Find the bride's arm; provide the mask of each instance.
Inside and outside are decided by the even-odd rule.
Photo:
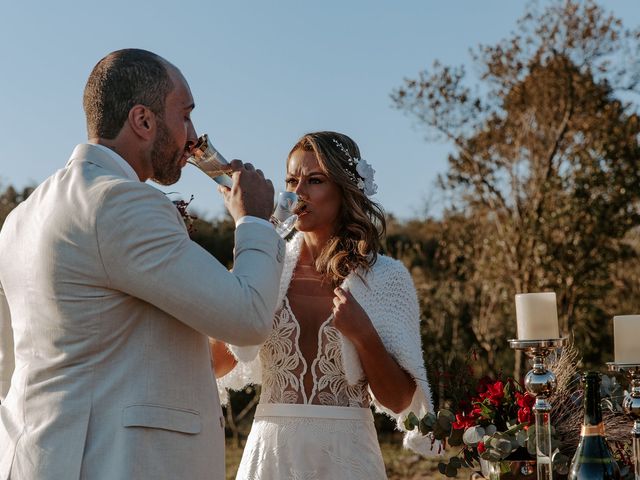
[[[233,370],[237,364],[237,360],[235,358],[227,348],[226,343],[210,338],[209,340],[210,344],[211,360],[212,365],[216,378],[220,378]]]
[[[365,311],[350,293],[338,287],[335,291],[333,325],[347,338],[352,342],[356,349],[369,385],[378,402],[395,413],[400,413],[410,405],[416,388],[416,384],[409,374],[400,366],[387,350]]]

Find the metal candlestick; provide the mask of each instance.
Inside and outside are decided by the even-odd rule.
[[[551,353],[562,347],[566,341],[565,337],[557,339],[533,340],[525,340],[513,339],[509,340],[510,347],[516,350],[521,350],[529,357],[533,359],[533,367],[527,374],[525,378],[525,389],[536,398],[534,406],[536,437],[537,471],[537,479],[542,480],[553,480],[553,473],[551,443],[551,429],[550,416],[551,406],[548,400],[556,389],[557,384],[556,375],[545,367],[545,358]]]
[[[634,465],[635,479],[640,480],[640,364],[627,364],[611,362],[607,362],[607,366],[610,371],[622,372],[629,378],[630,383],[628,392],[623,402],[623,409],[630,417],[634,419],[634,424],[631,431],[634,460]]]

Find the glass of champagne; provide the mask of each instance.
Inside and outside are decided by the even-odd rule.
[[[186,161],[197,167],[215,181],[219,184],[229,188],[233,186],[233,181],[229,175],[232,171],[227,161],[210,143],[207,134],[203,134],[199,138],[197,143],[192,150],[192,156]],[[270,218],[270,222],[274,225],[279,235],[283,238],[287,238],[293,230],[297,217],[294,212],[297,204],[297,195],[292,192],[281,191],[278,195],[275,209]]]

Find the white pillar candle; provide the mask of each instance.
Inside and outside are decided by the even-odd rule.
[[[538,340],[555,339],[559,338],[559,333],[556,302],[556,296],[554,292],[543,292],[539,293],[524,293],[515,295],[517,327],[518,340]]]
[[[614,354],[615,362],[623,364],[640,364],[640,348],[638,345],[638,339],[640,336],[640,315],[621,315],[613,317],[614,331]]]

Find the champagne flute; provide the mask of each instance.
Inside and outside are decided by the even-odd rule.
[[[233,186],[233,181],[229,175],[232,171],[227,161],[210,143],[207,134],[203,134],[198,140],[192,151],[192,154],[187,161],[187,163],[194,165],[219,184],[229,188]],[[283,238],[287,238],[293,230],[297,217],[294,213],[297,203],[297,195],[293,192],[283,191],[279,193],[274,211],[269,220],[275,227],[278,234]]]
[[[232,171],[229,163],[209,142],[207,133],[199,137],[198,141],[192,150],[191,155],[186,162],[197,167],[215,181],[221,185],[231,188],[233,184],[231,177],[229,175]]]
[[[285,191],[281,191],[278,195],[275,209],[270,218],[270,222],[275,226],[277,232],[281,237],[286,239],[292,232],[298,217],[294,212],[297,206],[298,200],[297,195],[293,192]]]

